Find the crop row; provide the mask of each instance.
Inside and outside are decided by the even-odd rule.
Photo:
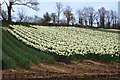
[[[26,45],[20,41],[18,40],[8,32],[4,30],[3,29],[3,33],[2,37],[3,41],[2,47],[3,53],[2,57],[3,55],[4,68],[14,68],[14,69],[18,67],[16,66],[21,66],[27,69],[31,67],[30,66],[34,63],[37,64],[41,62],[43,60],[49,61],[54,60],[52,56],[39,52],[41,51],[35,50],[35,49],[30,47]]]
[[[115,33],[107,32],[109,30],[106,30],[106,32],[93,30],[88,29],[84,29],[71,27],[70,28],[66,27],[49,27],[37,26],[32,26],[37,28],[35,28],[20,26],[11,26],[15,28],[12,30],[9,29],[8,31],[21,40],[27,44],[32,46],[40,50],[45,51],[47,50],[51,52],[55,52],[55,53],[60,55],[69,56],[75,54],[82,54],[82,55],[90,53],[101,54],[118,54],[118,45],[119,47],[118,38],[118,33]]]

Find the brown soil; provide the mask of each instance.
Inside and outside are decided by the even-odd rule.
[[[35,80],[36,77],[39,80],[43,79],[58,80],[77,80],[81,79],[88,80],[102,80],[100,79],[109,80],[120,80],[120,63],[112,63],[98,62],[89,60],[85,60],[81,62],[75,62],[73,61],[72,63],[68,64],[63,63],[59,62],[50,63],[44,62],[37,65],[33,65],[29,70],[27,70],[20,68],[15,70],[9,69],[11,70],[3,70],[3,79],[28,79]]]

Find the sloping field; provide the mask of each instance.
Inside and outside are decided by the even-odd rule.
[[[97,30],[80,28],[68,27],[55,27],[35,26],[29,27],[18,25],[15,25],[11,26],[11,29],[4,30],[2,31],[3,45],[3,59],[5,66],[3,67],[8,68],[17,68],[17,66],[21,66],[27,68],[25,69],[29,68],[34,62],[36,64],[41,62],[42,61],[52,61],[56,60],[58,61],[69,62],[72,60],[79,60],[88,59],[95,60],[114,61],[118,61],[120,60],[119,55],[120,57],[119,50],[119,42],[118,40],[119,30],[107,30],[101,29]]]
[[[111,30],[118,33],[114,33],[108,31],[110,30],[102,31],[102,29],[98,30],[100,31],[89,29],[80,28],[70,27],[53,27],[37,26],[28,27],[20,26],[12,26],[13,30],[8,29],[8,31],[18,38],[20,40],[24,42],[28,45],[35,47],[35,48],[43,51],[47,51],[55,53],[59,55],[69,56],[75,54],[81,54],[83,55],[91,53],[96,54],[111,54],[112,56],[117,55],[118,55],[118,44],[119,46],[118,38],[119,30]]]
[[[2,29],[2,48],[3,68],[6,70],[3,70],[3,75],[4,79],[20,79],[24,78],[33,79],[38,78],[42,79],[46,78],[53,79],[53,80],[63,78],[63,80],[66,79],[71,79],[75,78],[77,79],[81,79],[85,77],[92,80],[96,77],[96,79],[100,77],[108,79],[109,78],[119,80],[119,74],[120,70],[119,65],[120,67],[119,60],[120,62],[119,45],[119,30],[91,29],[78,28],[70,27],[55,27],[35,26],[29,27],[18,25],[14,25],[9,28],[5,29]],[[110,63],[112,62],[118,62],[116,63]],[[61,62],[56,62],[56,61],[60,61]]]
[[[36,64],[41,62],[42,61],[47,61],[49,62],[54,61],[54,58],[48,54],[46,54],[43,52],[41,52],[31,47],[26,45],[20,41],[18,40],[7,31],[5,30],[3,30],[2,33],[2,44],[3,42],[2,47],[2,56],[3,60],[4,64],[3,62],[4,66],[2,67],[7,68],[11,68],[15,69],[19,66],[23,67],[27,69],[31,67],[30,66],[34,63]]]

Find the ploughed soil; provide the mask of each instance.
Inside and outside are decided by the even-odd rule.
[[[9,79],[7,80],[11,79],[14,80],[12,79],[21,80],[43,80],[41,79],[46,80],[46,79],[49,80],[120,80],[120,63],[111,63],[103,62],[88,60],[83,60],[85,61],[78,62],[74,61],[69,64],[67,64],[60,62],[56,62],[52,63],[44,62],[41,63],[36,65],[34,63],[33,65],[30,69],[26,70],[22,68],[19,68],[15,70],[12,69],[8,70],[3,70],[3,76],[2,74],[3,80]]]

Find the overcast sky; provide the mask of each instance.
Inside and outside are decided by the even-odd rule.
[[[56,12],[55,9],[56,2],[62,2],[63,4],[64,9],[66,6],[71,6],[73,12],[76,16],[76,10],[79,9],[83,9],[85,7],[92,7],[97,11],[99,8],[104,7],[107,9],[105,10],[113,10],[117,12],[118,12],[118,1],[120,0],[38,0],[39,4],[40,3],[38,7],[41,9],[38,11],[37,12],[26,7],[22,6],[14,6],[13,8],[15,12],[13,12],[11,13],[15,16],[18,16],[16,15],[18,10],[18,9],[22,8],[23,9],[26,11],[26,15],[33,16],[33,15],[37,15],[41,17],[47,12],[52,13],[52,12]],[[7,7],[3,6],[1,6],[5,8],[4,9]],[[1,3],[3,0],[0,0]],[[5,0],[7,1],[9,0]]]

